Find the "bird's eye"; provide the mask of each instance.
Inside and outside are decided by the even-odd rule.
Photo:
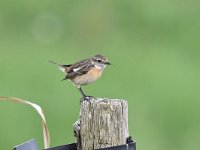
[[[100,62],[98,63],[102,62],[102,61],[98,59],[97,62]]]

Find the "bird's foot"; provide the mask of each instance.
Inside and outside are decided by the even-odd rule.
[[[89,101],[93,98],[95,97],[91,96],[86,96],[86,95],[79,101],[81,102],[85,101]]]

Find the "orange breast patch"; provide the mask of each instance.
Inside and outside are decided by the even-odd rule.
[[[96,79],[100,77],[102,73],[103,72],[95,67],[93,67],[88,73],[92,78],[96,78]]]

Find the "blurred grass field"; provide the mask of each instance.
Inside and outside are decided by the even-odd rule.
[[[200,21],[199,17],[200,11],[200,3],[194,0],[188,1],[160,1],[156,0],[128,1],[111,0],[107,1],[66,1],[62,0],[56,1],[50,0],[38,1],[28,0],[8,1],[0,0],[0,95],[18,97],[39,104],[44,110],[51,135],[51,146],[55,146],[74,142],[72,124],[78,119],[80,94],[69,82],[60,82],[64,75],[53,65],[49,64],[47,60],[53,60],[62,63],[69,63],[98,54],[106,55],[113,65],[106,68],[102,78],[95,83],[83,88],[87,94],[99,97],[120,98],[129,100],[129,133],[137,140],[137,150],[179,150],[199,150],[200,117],[200,50]],[[35,137],[41,148],[43,144],[42,137],[41,121],[36,112],[27,107],[7,102],[0,102],[0,149],[7,150],[25,141]]]

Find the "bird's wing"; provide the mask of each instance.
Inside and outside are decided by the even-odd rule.
[[[83,60],[74,64],[70,66],[66,76],[65,79],[72,79],[76,77],[77,76],[79,76],[87,73],[93,66],[90,61],[89,59],[85,59],[87,60]]]

